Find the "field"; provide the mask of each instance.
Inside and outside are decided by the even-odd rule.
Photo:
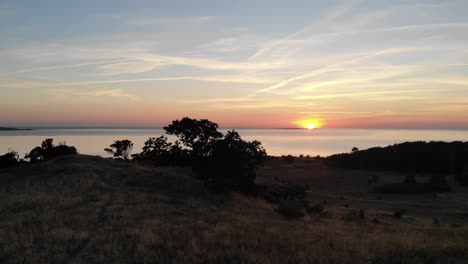
[[[0,171],[0,262],[5,263],[465,263],[468,258],[468,229],[466,225],[467,189],[454,185],[454,192],[439,194],[393,195],[375,193],[367,181],[375,174],[370,172],[331,170],[318,161],[306,159],[297,160],[291,164],[279,159],[270,160],[258,172],[258,181],[275,189],[278,185],[294,183],[309,186],[306,199],[312,204],[321,203],[325,209],[322,213],[312,212],[297,220],[289,220],[274,211],[278,205],[269,203],[261,198],[232,193],[228,194],[215,194],[205,189],[188,168],[152,168],[124,162],[83,155],[62,157],[46,162]],[[379,182],[400,181],[405,175],[377,174]],[[394,217],[394,212],[406,208],[406,213],[400,218]],[[356,218],[354,213],[362,209],[366,214]],[[434,225],[434,218],[440,221]]]

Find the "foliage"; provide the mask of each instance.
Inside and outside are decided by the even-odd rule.
[[[36,147],[29,152],[25,157],[25,158],[30,160],[31,163],[37,162],[43,160],[49,160],[59,156],[69,155],[73,155],[78,153],[74,146],[68,146],[64,143],[57,145],[53,145],[53,138],[48,138],[41,143],[41,147]]]
[[[1,156],[0,157],[0,168],[8,168],[15,167],[18,165],[19,161],[19,157],[18,153],[12,150],[9,151],[9,152]]]
[[[217,131],[218,125],[206,119],[201,119],[199,120],[185,117],[180,120],[175,120],[169,125],[163,128],[167,134],[177,136],[181,141],[184,146],[189,149],[195,155],[206,155],[208,151],[207,147],[208,147],[210,141],[222,138],[223,134]]]
[[[251,142],[242,140],[239,134],[235,131],[230,131],[221,139],[217,139],[210,141],[206,147],[207,152],[205,155],[195,157],[194,170],[200,173],[203,180],[209,185],[217,189],[233,189],[247,191],[253,187],[256,174],[255,173],[256,166],[262,163],[266,157],[266,152],[259,141],[253,141]]]
[[[145,142],[141,153],[135,154],[131,156],[139,162],[150,163],[157,166],[176,165],[183,165],[185,160],[187,157],[187,150],[182,147],[179,141],[172,143],[168,142],[167,136],[161,136],[157,138],[151,137]]]
[[[114,141],[114,143],[110,145],[110,148],[105,148],[104,150],[110,154],[112,154],[115,158],[119,159],[128,160],[133,148],[133,144],[132,141],[126,139],[124,140],[118,140]]]
[[[190,165],[196,174],[209,186],[217,190],[238,190],[248,192],[258,191],[259,187],[254,184],[256,167],[266,159],[266,152],[259,141],[244,141],[236,131],[229,131],[224,135],[218,131],[218,125],[206,119],[199,120],[185,117],[180,120],[176,120],[164,128],[167,134],[174,135],[179,139],[172,143],[168,142],[167,137],[163,136],[156,138],[150,138],[146,141],[141,153],[136,154],[131,157],[140,162],[148,163],[159,166],[170,165]],[[118,147],[116,143],[120,144],[117,140],[114,147]],[[109,153],[117,153],[115,150]]]

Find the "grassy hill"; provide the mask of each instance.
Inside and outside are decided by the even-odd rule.
[[[0,171],[0,262],[5,263],[403,263],[465,263],[468,256],[468,229],[462,226],[452,227],[387,219],[376,223],[370,218],[354,218],[347,208],[328,208],[323,213],[310,213],[300,220],[288,221],[275,212],[276,205],[270,204],[259,198],[249,197],[238,194],[214,194],[205,189],[201,183],[192,177],[190,169],[145,167],[132,163],[82,155],[60,157],[46,162]]]

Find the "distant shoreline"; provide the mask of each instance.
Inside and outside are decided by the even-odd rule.
[[[87,126],[79,127],[68,126],[62,127],[49,126],[39,127],[33,126],[29,128],[16,128],[0,127],[0,131],[20,131],[43,130],[69,130],[100,129],[118,129],[137,130],[141,129],[146,130],[163,130],[164,127],[105,127],[107,126],[99,127],[100,126],[92,127],[85,127]],[[318,128],[312,129],[312,131],[317,130],[377,130],[400,130],[423,131],[462,131],[468,131],[468,128],[328,128]],[[225,130],[284,130],[308,130],[310,129],[299,127],[276,127],[262,128],[264,127],[257,128],[253,127],[247,128],[243,127],[239,128],[227,127],[221,127],[218,129]]]
[[[0,131],[26,131],[31,130],[33,129],[25,128],[14,128],[0,127]]]

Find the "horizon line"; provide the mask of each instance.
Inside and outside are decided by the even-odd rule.
[[[325,127],[310,129],[302,127],[217,127],[220,129],[234,130],[241,129],[260,129],[265,130],[269,129],[286,130],[322,130],[326,129],[341,130],[346,130],[350,129],[357,130],[447,130],[468,131],[468,127],[466,128],[432,128],[402,127]],[[4,126],[0,125],[0,128],[27,129],[67,129],[163,129],[165,126]]]

